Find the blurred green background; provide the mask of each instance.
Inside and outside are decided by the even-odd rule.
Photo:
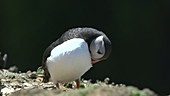
[[[59,38],[62,33],[71,28],[76,27],[82,27],[84,26],[96,28],[106,33],[112,42],[113,46],[113,50],[110,58],[106,60],[101,62],[94,67],[83,76],[83,78],[96,80],[97,79],[102,80],[107,77],[111,78],[111,81],[118,83],[123,83],[129,85],[133,85],[137,86],[141,88],[147,87],[152,89],[161,94],[166,94],[170,93],[170,51],[169,53],[170,47],[170,31],[169,27],[170,17],[170,0],[102,0],[41,0],[0,0],[0,51],[8,54],[8,67],[13,65],[17,65],[21,71],[36,70],[41,64],[42,55],[45,49],[50,43]]]

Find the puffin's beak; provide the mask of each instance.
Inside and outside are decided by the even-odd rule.
[[[92,64],[95,64],[100,61],[98,60],[94,61],[91,61]]]

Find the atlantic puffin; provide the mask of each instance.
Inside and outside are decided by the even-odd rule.
[[[61,37],[55,41],[48,47],[46,49],[43,55],[42,62],[42,67],[44,70],[44,77],[43,81],[47,83],[51,77],[52,82],[54,82],[59,89],[59,83],[65,83],[73,81],[77,82],[76,83],[76,87],[79,88],[80,86],[80,79],[82,75],[86,72],[95,64],[100,61],[104,60],[108,58],[111,52],[112,47],[111,42],[109,39],[103,32],[96,29],[87,27],[83,28],[74,28],[70,29],[61,35]]]

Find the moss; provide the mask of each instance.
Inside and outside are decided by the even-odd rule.
[[[127,89],[133,96],[157,96],[154,92],[148,89],[139,90],[138,88],[130,86],[128,86]]]

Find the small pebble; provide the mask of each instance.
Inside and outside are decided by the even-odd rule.
[[[18,72],[18,67],[17,66],[13,66],[8,69],[10,72]]]
[[[6,88],[1,89],[2,94],[4,95],[8,95],[16,90],[13,89],[15,88],[10,88],[4,87]]]

